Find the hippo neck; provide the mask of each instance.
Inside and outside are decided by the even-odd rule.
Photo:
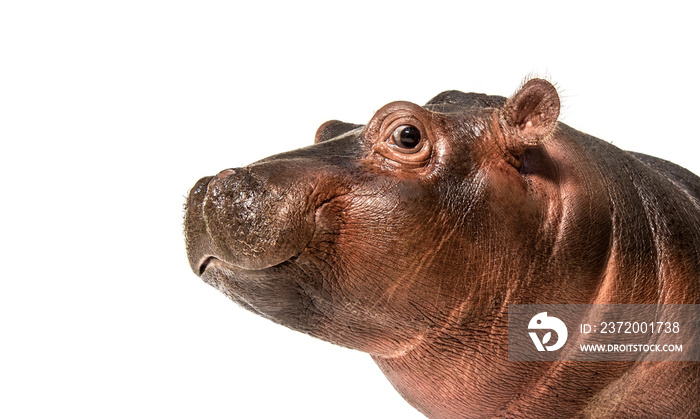
[[[400,355],[392,357],[372,357],[398,392],[414,407],[431,419],[523,417],[553,418],[570,417],[641,417],[683,417],[672,402],[682,386],[688,386],[687,390],[698,394],[700,367],[697,363],[662,363],[606,362],[606,369],[592,368],[590,363],[572,362],[507,362],[506,348],[491,341],[475,341],[475,336],[462,326],[459,330],[445,330],[441,336],[426,337],[421,344]],[[649,399],[639,400],[639,389],[652,381],[657,395]],[[490,333],[505,333],[506,326],[496,322]]]
[[[610,303],[698,303],[698,280],[700,269],[695,265],[684,268],[688,275],[671,280],[664,272],[685,272],[674,265],[674,254],[682,250],[673,247],[672,236],[687,234],[691,247],[700,248],[700,227],[682,219],[679,214],[690,214],[697,200],[667,175],[639,158],[563,125],[547,147],[548,157],[556,164],[562,204],[562,214],[576,214],[578,220],[569,220],[563,215],[557,234],[561,237],[579,236],[578,242],[554,243],[541,271],[531,271],[529,279],[516,281],[531,287],[555,280],[566,291],[567,283],[577,285],[576,293],[542,293],[538,303],[575,303],[579,304]],[[474,417],[568,417],[586,415],[594,416],[607,412],[633,412],[639,402],[630,396],[640,385],[653,379],[664,382],[663,388],[670,389],[697,373],[698,365],[691,368],[677,365],[662,378],[658,377],[658,364],[608,362],[603,370],[591,368],[584,363],[569,362],[519,363],[507,361],[507,304],[517,301],[504,301],[489,314],[474,321],[455,309],[446,325],[427,332],[416,345],[391,357],[372,357],[400,394],[416,408],[431,418]],[[581,255],[581,249],[591,250],[587,243],[605,243],[591,255]],[[581,267],[581,261],[598,260],[586,269]],[[647,414],[664,406],[646,406]],[[526,286],[508,295],[522,295]],[[577,185],[584,185],[585,192],[573,189]],[[571,223],[581,221],[583,217],[590,217],[578,226]],[[641,260],[640,255],[653,255]],[[653,196],[665,197],[663,202]]]
[[[598,139],[576,132],[579,137],[577,141],[583,144],[605,180],[605,188],[611,208],[612,232],[608,262],[592,303],[635,304],[700,304],[700,261],[697,256],[700,252],[700,220],[692,216],[700,205],[700,180],[687,170],[668,162],[653,157],[622,151]]]

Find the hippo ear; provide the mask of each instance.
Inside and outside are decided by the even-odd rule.
[[[560,101],[555,87],[547,81],[542,79],[531,79],[514,95],[507,100],[501,111],[501,119],[505,137],[506,147],[510,153],[517,157],[521,155],[526,148],[540,144],[554,131],[560,109]]]
[[[329,140],[340,136],[344,134],[357,128],[362,127],[362,125],[348,123],[336,120],[331,120],[322,124],[317,130],[315,136],[315,144]]]

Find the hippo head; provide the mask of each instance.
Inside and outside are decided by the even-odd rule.
[[[522,269],[548,245],[535,240],[532,231],[547,231],[546,186],[536,195],[526,173],[546,159],[544,155],[523,163],[523,154],[541,144],[555,129],[560,103],[554,86],[541,79],[531,79],[511,99],[452,91],[440,94],[423,107],[407,102],[393,102],[380,109],[365,127],[331,120],[319,128],[312,146],[266,158],[242,168],[227,169],[198,181],[189,194],[184,222],[189,263],[196,274],[242,306],[275,322],[331,342],[380,356],[393,356],[418,344],[429,329],[440,328],[455,310],[475,313],[504,300],[509,292],[508,275]]]

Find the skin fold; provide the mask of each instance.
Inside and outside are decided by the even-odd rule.
[[[531,79],[510,98],[452,91],[441,93],[423,107],[405,101],[386,104],[365,126],[330,120],[319,128],[312,146],[272,156],[242,168],[229,169],[199,180],[190,192],[186,205],[185,230],[188,256],[193,272],[243,307],[280,324],[330,342],[369,353],[400,394],[429,418],[700,417],[700,365],[690,362],[512,362],[507,359],[508,304],[700,304],[700,179],[684,169],[657,158],[624,151],[558,122],[559,99],[555,89],[547,80]]]

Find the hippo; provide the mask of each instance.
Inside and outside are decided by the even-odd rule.
[[[514,362],[508,360],[508,306],[515,304],[700,304],[700,179],[684,168],[654,157],[627,151],[558,122],[560,101],[556,88],[547,80],[532,77],[510,97],[452,91],[442,92],[423,106],[401,100],[380,108],[365,126],[333,120],[319,126],[312,146],[274,155],[241,168],[231,168],[199,180],[190,191],[186,203],[184,227],[188,259],[194,273],[246,309],[282,325],[332,343],[368,353],[402,397],[428,418],[700,417],[700,362]]]

